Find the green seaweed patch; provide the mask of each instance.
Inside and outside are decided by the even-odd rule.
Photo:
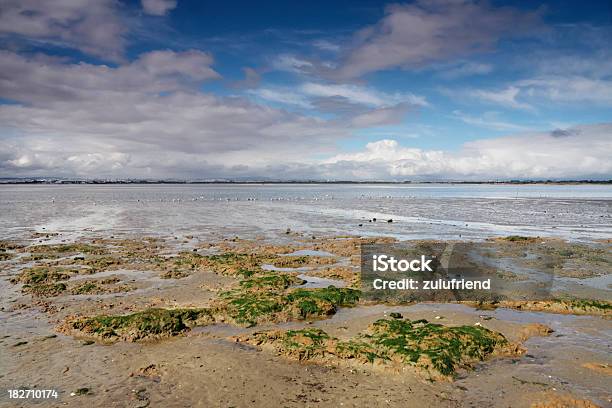
[[[188,309],[168,309],[152,308],[126,315],[104,315],[92,317],[84,317],[69,319],[59,328],[60,331],[78,335],[92,337],[111,342],[118,340],[133,341],[152,340],[181,334],[196,326],[208,325],[214,322],[213,312],[206,308]]]
[[[291,305],[293,310],[292,317],[300,319],[304,319],[331,315],[335,313],[340,306],[347,307],[354,306],[358,301],[361,293],[359,290],[347,288],[336,288],[334,285],[327,288],[311,289],[296,289],[292,291],[286,296],[287,300]]]
[[[19,274],[11,279],[11,283],[15,283],[34,284],[55,282],[69,279],[75,271],[67,269],[50,266],[37,266],[22,270]]]
[[[515,235],[511,235],[506,237],[500,238],[505,241],[512,242],[526,243],[535,242],[539,240],[541,240],[541,238],[537,237],[531,237]]]
[[[568,303],[574,308],[585,310],[591,310],[593,309],[605,311],[612,311],[612,302],[609,302],[601,300],[587,299],[582,299],[575,298],[571,299],[560,299],[557,301],[564,303]]]
[[[544,311],[553,313],[584,315],[595,315],[608,316],[612,315],[612,302],[594,299],[585,299],[569,297],[565,297],[543,301],[504,301],[499,303],[499,306],[508,307],[523,310],[527,310]]]
[[[271,286],[257,287],[253,285],[249,288],[242,287],[238,289],[221,293],[220,297],[217,301],[217,311],[233,320],[238,324],[251,326],[264,321],[284,321],[323,317],[333,314],[339,306],[354,306],[360,295],[360,291],[354,289],[333,287],[312,289],[294,289],[287,292],[278,292],[279,287]]]
[[[110,278],[112,279],[108,279],[93,281],[87,281],[81,282],[71,287],[69,290],[71,295],[95,295],[109,293],[127,292],[135,289],[131,286],[127,285],[114,285],[120,280]]]
[[[293,275],[280,273],[263,272],[257,275],[251,275],[244,280],[240,281],[241,288],[248,289],[260,289],[264,288],[285,289],[293,285],[299,285],[305,283],[305,281]]]
[[[202,256],[200,258],[200,263],[216,272],[225,275],[247,277],[264,272],[260,264],[269,263],[280,268],[296,268],[308,265],[317,265],[333,263],[336,261],[332,258],[326,257],[294,256],[286,256],[263,254],[228,252],[221,254]]]
[[[336,306],[354,306],[361,296],[361,291],[356,289],[346,288],[338,288],[332,285],[328,286],[330,287],[315,289],[295,289],[287,295],[287,299],[291,302],[303,300],[318,300],[328,302]]]
[[[282,296],[276,293],[267,291],[262,292],[252,291],[238,291],[226,292],[221,295],[221,299],[222,304],[219,308],[226,315],[232,319],[238,324],[251,326],[263,320],[272,320],[276,314],[280,313],[285,308],[286,304]]]
[[[475,363],[483,360],[495,354],[517,354],[517,348],[510,345],[503,335],[480,326],[459,326],[453,327],[430,323],[425,320],[410,321],[406,320],[381,319],[371,324],[367,331],[345,341],[330,336],[319,328],[309,328],[298,330],[260,332],[245,336],[236,340],[256,345],[270,345],[279,353],[298,360],[313,360],[321,362],[340,361],[367,364],[379,363],[389,366],[412,366],[420,373],[431,379],[452,379],[458,370],[470,368]]]
[[[97,272],[106,270],[112,267],[117,267],[125,263],[123,260],[119,258],[111,256],[89,256],[81,260],[75,260],[79,263],[90,268],[92,272]]]
[[[203,256],[202,261],[203,266],[211,269],[215,272],[223,275],[248,277],[263,271],[260,265],[267,258],[264,256],[253,254],[228,252],[223,254]]]
[[[109,251],[102,247],[84,243],[72,243],[70,244],[39,245],[27,247],[25,250],[33,254],[45,254],[50,253],[67,255],[81,253],[97,255],[104,255]]]
[[[412,321],[408,320],[392,320],[382,319],[373,323],[369,329],[370,333],[364,335],[363,339],[381,351],[382,356],[391,359],[399,359],[404,363],[414,365],[427,370],[434,370],[444,376],[452,376],[460,366],[465,368],[475,361],[481,361],[497,349],[509,345],[504,336],[481,326],[462,326],[450,327],[439,324],[430,323],[425,320]]]
[[[308,256],[308,255],[299,256],[289,255],[283,256],[277,256],[271,257],[270,262],[273,266],[280,268],[297,268],[306,266],[319,265],[327,265],[332,264],[338,261],[333,257]]]

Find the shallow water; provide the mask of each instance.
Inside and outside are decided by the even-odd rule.
[[[242,237],[271,236],[286,229],[313,234],[347,234],[396,236],[400,238],[473,239],[510,234],[554,236],[580,240],[612,237],[612,186],[600,185],[441,185],[430,184],[398,185],[290,185],[0,185],[0,238],[24,238],[33,232],[59,231],[63,233],[62,239],[72,239],[93,234],[202,235],[210,237],[237,235]]]
[[[332,285],[336,287],[345,287],[346,283],[341,280],[325,278],[307,275],[308,274],[301,274],[297,277],[307,282],[295,287],[306,288],[326,288]]]

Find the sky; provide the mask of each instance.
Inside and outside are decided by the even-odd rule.
[[[0,0],[0,177],[132,178],[169,179],[420,181],[540,179],[612,179],[612,1],[498,1],[436,0],[399,3],[372,1],[281,1],[95,0]]]

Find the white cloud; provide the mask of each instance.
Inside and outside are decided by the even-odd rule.
[[[527,103],[516,100],[522,90],[515,86],[510,86],[505,89],[489,91],[490,90],[474,90],[468,93],[472,97],[482,101],[507,107],[509,108],[530,110],[534,108]]]
[[[519,81],[516,85],[521,88],[523,93],[534,98],[543,98],[552,101],[562,103],[577,103],[584,102],[607,106],[612,106],[612,81],[604,79],[595,79],[579,76],[568,76],[558,77],[543,77]]]
[[[429,106],[424,96],[419,96],[409,93],[399,93],[389,94],[364,87],[355,85],[337,84],[306,83],[301,86],[301,91],[305,94],[315,97],[339,97],[344,98],[352,103],[375,107],[381,107],[395,105],[401,103],[405,103],[417,106]]]
[[[337,121],[356,128],[377,126],[401,123],[408,111],[417,107],[429,106],[425,98],[409,93],[401,93],[389,94],[362,86],[315,83],[305,83],[300,86],[292,88],[260,88],[250,90],[246,93],[252,95],[259,99],[314,111],[329,113],[333,114]]]
[[[514,136],[486,139],[466,143],[459,152],[452,152],[401,147],[395,140],[383,140],[367,144],[365,150],[360,152],[335,156],[325,161],[326,176],[330,177],[335,173],[350,178],[379,179],[455,179],[466,180],[517,179],[612,178],[612,163],[609,159],[612,155],[612,123],[598,125],[581,126],[563,131],[532,133],[524,133]]]
[[[321,50],[331,52],[336,52],[340,51],[341,47],[337,44],[331,42],[327,40],[317,40],[313,42],[313,46]]]
[[[446,90],[442,91],[451,96],[466,96],[487,103],[514,109],[529,110],[535,110],[535,106],[539,106],[545,101],[560,104],[572,104],[581,103],[602,106],[612,106],[612,80],[606,79],[591,78],[583,76],[544,76],[516,81],[504,89],[493,90],[477,89],[458,91]]]
[[[292,105],[308,109],[313,108],[308,99],[301,94],[297,93],[285,89],[259,88],[257,89],[249,90],[247,93],[261,99],[272,102],[289,105]]]
[[[38,56],[30,58],[6,51],[0,51],[0,94],[5,98],[37,106],[67,102],[99,100],[104,98],[108,101],[128,97],[132,94],[143,94],[186,89],[190,85],[206,80],[219,78],[219,74],[212,69],[213,58],[209,54],[198,51],[175,52],[167,50],[150,52],[142,55],[133,62],[113,68],[107,66],[82,63],[76,64],[64,64],[59,61]]]
[[[312,62],[302,59],[292,55],[284,54],[275,58],[272,62],[272,68],[279,71],[284,71],[296,73],[300,74],[307,73],[313,70],[314,66]]]
[[[20,36],[24,38],[48,42],[59,45],[78,49],[83,52],[111,60],[121,60],[125,45],[124,35],[126,28],[119,14],[119,3],[115,0],[73,0],[69,1],[61,0],[1,0],[0,5],[0,36]]]
[[[478,116],[468,115],[456,109],[453,113],[453,117],[457,118],[465,123],[476,126],[499,131],[524,131],[529,129],[527,127],[501,120],[498,112],[493,112],[491,111],[485,112]]]
[[[410,110],[410,106],[405,104],[400,104],[392,106],[373,109],[360,114],[358,114],[350,118],[350,123],[357,128],[363,128],[401,123],[409,110]]]
[[[427,1],[421,0],[413,4],[403,5],[397,4],[387,7],[385,17],[375,25],[362,30],[355,35],[353,48],[349,52],[338,70],[331,75],[343,79],[356,78],[368,73],[391,68],[416,67],[435,62],[492,48],[501,37],[519,34],[538,23],[537,13],[526,13],[507,7],[494,8],[487,3],[467,0],[443,0]]]
[[[158,16],[162,16],[166,14],[177,6],[177,0],[141,0],[142,7],[145,13]]]
[[[0,104],[0,172],[4,175],[61,175],[139,177],[199,177],[236,175],[238,170],[251,175],[254,168],[263,168],[279,160],[290,161],[331,151],[338,139],[349,136],[350,129],[344,124],[307,117],[251,103],[239,98],[220,98],[194,90],[204,80],[218,78],[218,74],[211,68],[212,58],[207,54],[196,51],[179,52],[157,51],[141,55],[136,61],[115,68],[88,64],[68,64],[46,58],[26,58],[10,52],[0,52],[0,94],[20,104]]]

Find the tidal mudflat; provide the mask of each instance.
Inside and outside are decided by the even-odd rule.
[[[0,379],[1,389],[28,388],[57,389],[60,399],[38,405],[99,406],[405,406],[407,400],[418,406],[605,406],[611,404],[612,333],[610,191],[604,187],[586,192],[579,186],[534,190],[531,186],[497,190],[486,187],[399,188],[327,186],[67,186],[16,186],[2,188],[2,235],[0,245],[1,300]],[[481,241],[494,248],[486,257],[503,266],[503,277],[514,283],[537,278],[546,254],[558,257],[551,299],[544,301],[503,301],[495,303],[376,303],[363,299],[359,271],[361,244],[406,241]],[[15,406],[2,395],[0,404]]]

